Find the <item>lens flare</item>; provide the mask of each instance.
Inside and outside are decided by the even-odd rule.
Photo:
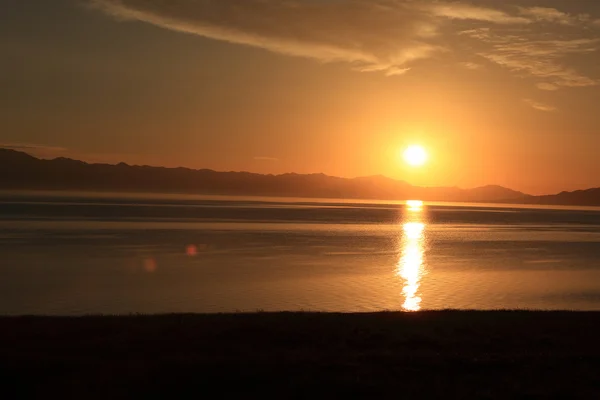
[[[195,245],[191,244],[186,247],[186,255],[190,257],[193,257],[198,255],[198,247]]]
[[[157,269],[157,263],[155,259],[153,258],[146,258],[144,261],[143,266],[145,271],[149,273],[154,273]]]

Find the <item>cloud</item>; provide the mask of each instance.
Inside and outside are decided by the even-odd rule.
[[[537,84],[538,88],[545,90],[556,90],[561,87],[586,87],[600,84],[599,80],[585,76],[574,69],[564,65],[562,61],[572,55],[581,55],[595,53],[600,46],[600,39],[592,38],[564,39],[545,39],[548,35],[542,35],[543,39],[539,39],[534,33],[508,34],[497,34],[488,29],[472,29],[459,33],[482,41],[491,46],[486,50],[477,53],[490,61],[514,72],[535,78],[542,81]]]
[[[468,36],[472,38],[479,39],[483,41],[487,41],[491,39],[491,29],[487,27],[482,27],[484,28],[478,28],[460,31],[459,30],[458,35],[464,35]]]
[[[467,69],[473,70],[477,70],[482,68],[482,65],[477,63],[469,62],[463,62],[459,63],[459,65]]]
[[[542,22],[548,22],[566,25],[572,25],[578,22],[581,22],[589,19],[589,15],[581,14],[575,16],[565,13],[554,8],[540,7],[532,7],[528,8],[520,8],[520,13],[530,18],[535,21]]]
[[[376,0],[327,1],[273,0],[171,0],[167,2],[160,0],[92,0],[92,5],[120,19],[141,21],[168,29],[228,42],[256,47],[282,54],[310,58],[325,62],[343,61],[354,64],[358,71],[380,71],[390,75],[404,74],[412,61],[431,57],[442,48],[427,41],[437,35],[438,27],[436,21],[412,1]]]
[[[92,6],[118,19],[140,21],[168,29],[223,41],[256,47],[282,54],[310,58],[326,62],[340,61],[355,64],[355,70],[367,72],[380,71],[388,75],[400,75],[408,72],[413,61],[429,58],[443,51],[443,47],[432,43],[444,21],[459,20],[482,22],[493,24],[528,24],[530,20],[522,16],[514,16],[496,9],[455,2],[415,0],[227,0],[88,0]]]
[[[555,91],[559,89],[559,88],[557,85],[550,83],[543,82],[541,83],[536,84],[536,88],[537,87],[541,90],[551,91]]]
[[[42,145],[41,144],[19,143],[0,143],[0,148],[8,149],[12,150],[21,151],[30,154],[34,156],[43,158],[54,157],[58,156],[62,153],[67,152],[67,149],[62,147]]]
[[[413,68],[416,61],[440,56],[462,46],[463,39],[453,42],[447,38],[460,26],[463,30],[460,34],[480,41],[484,46],[477,50],[478,55],[519,75],[536,78],[538,89],[555,90],[562,87],[582,87],[598,85],[599,80],[583,75],[567,65],[566,59],[575,54],[588,54],[598,50],[598,40],[587,37],[562,36],[557,32],[542,27],[541,22],[565,26],[558,28],[590,33],[592,18],[584,14],[570,14],[550,7],[508,7],[500,2],[492,3],[504,9],[479,6],[464,1],[406,0],[86,0],[94,7],[118,19],[143,22],[167,29],[232,43],[254,47],[285,55],[314,59],[323,62],[345,62],[351,64],[352,69],[363,72],[380,72],[388,76],[405,74]],[[464,68],[477,69],[475,62],[462,62]]]
[[[530,99],[523,99],[523,103],[524,102],[533,108],[539,111],[550,112],[556,111],[556,107],[552,106]]]
[[[469,4],[463,4],[456,2],[452,2],[448,3],[434,3],[429,7],[434,15],[453,19],[483,21],[498,24],[526,24],[531,22],[528,18],[517,16],[512,16],[505,12],[490,8],[474,6]]]

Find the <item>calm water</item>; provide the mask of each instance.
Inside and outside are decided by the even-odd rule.
[[[0,314],[47,314],[209,312],[272,310],[360,311],[456,308],[482,309],[518,308],[600,310],[600,209],[549,209],[437,204],[299,200],[218,197],[18,194],[0,194]]]

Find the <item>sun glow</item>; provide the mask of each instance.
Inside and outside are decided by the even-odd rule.
[[[403,158],[408,165],[415,167],[421,166],[425,164],[428,158],[427,153],[423,147],[418,145],[410,145],[403,153]]]

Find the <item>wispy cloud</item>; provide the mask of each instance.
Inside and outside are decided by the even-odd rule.
[[[503,11],[485,7],[480,7],[465,3],[451,2],[444,3],[434,3],[429,6],[428,7],[434,15],[453,19],[483,21],[498,24],[526,24],[531,22],[530,19],[520,16],[513,16]]]
[[[581,87],[594,86],[600,84],[600,80],[586,76],[567,66],[563,63],[569,56],[577,54],[581,55],[595,53],[600,46],[600,39],[594,38],[562,39],[540,39],[535,33],[505,34],[498,34],[488,29],[483,28],[464,31],[460,33],[482,41],[490,45],[489,49],[477,53],[490,61],[517,73],[528,75],[542,81],[537,83],[537,87],[544,90],[556,90],[561,87]]]
[[[460,62],[459,65],[467,69],[473,70],[477,70],[482,68],[482,65],[477,63],[469,62]]]
[[[556,107],[539,102],[532,99],[523,99],[523,102],[535,109],[539,111],[550,112],[556,111]]]
[[[589,54],[598,50],[599,40],[590,36],[592,23],[600,26],[599,21],[586,14],[572,14],[550,7],[521,7],[508,5],[504,2],[484,2],[495,7],[475,5],[473,1],[411,0],[182,0],[86,0],[94,7],[120,20],[140,21],[164,28],[237,44],[250,46],[286,55],[309,58],[324,62],[348,62],[357,71],[383,73],[387,75],[403,75],[413,68],[416,61],[436,57],[440,57],[456,48],[457,44],[445,39],[459,28],[463,29],[462,34],[480,41],[483,46],[477,51],[480,56],[519,75],[534,78],[539,89],[554,90],[563,87],[582,87],[598,85],[598,79],[586,76],[569,66],[568,59],[573,55]],[[553,30],[546,29],[545,24],[553,24],[558,29],[573,30],[566,36],[561,36]],[[457,59],[465,68],[476,69],[478,64]]]
[[[579,22],[585,22],[589,20],[589,15],[585,14],[571,15],[554,8],[542,7],[530,7],[528,8],[520,8],[520,13],[525,16],[532,19],[534,21],[555,23],[563,25],[572,25]]]
[[[532,20],[522,15],[511,15],[505,11],[458,2],[414,0],[357,0],[335,1],[269,0],[135,0],[89,0],[93,6],[121,20],[137,20],[169,29],[234,43],[256,47],[283,54],[311,58],[326,62],[340,61],[353,63],[358,71],[381,71],[389,75],[405,74],[413,61],[432,57],[444,49],[433,41],[444,21],[455,20],[482,22],[493,24],[527,24]]]
[[[537,85],[535,86],[541,90],[551,91],[555,91],[559,89],[559,86],[558,86],[554,84],[545,82],[543,82],[536,84]]]
[[[167,2],[160,0],[92,0],[92,4],[108,13],[121,19],[142,21],[165,28],[223,41],[256,47],[287,55],[311,58],[326,62],[340,61],[353,63],[357,69],[364,71],[381,71],[389,75],[401,74],[407,71],[407,65],[413,61],[430,57],[441,49],[426,40],[437,34],[437,25],[428,14],[418,7],[413,7],[413,1],[378,1],[356,0],[343,2],[339,1],[224,0],[172,0]]]

